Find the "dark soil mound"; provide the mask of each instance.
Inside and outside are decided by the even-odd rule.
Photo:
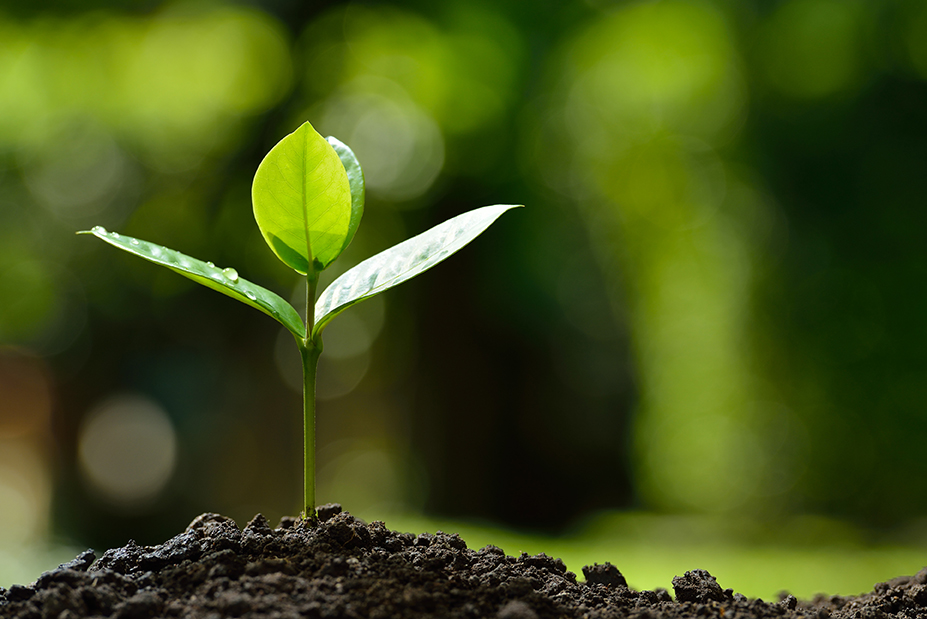
[[[560,560],[545,555],[510,557],[494,545],[473,551],[455,534],[415,535],[390,531],[380,521],[368,525],[331,505],[320,510],[320,523],[314,525],[286,517],[275,530],[259,514],[241,531],[232,520],[212,513],[199,516],[183,533],[156,547],[141,547],[131,541],[124,547],[107,551],[98,560],[90,550],[57,569],[42,575],[32,586],[0,590],[0,617],[37,619],[91,617],[146,619],[155,617],[392,618],[482,618],[515,619],[645,617],[722,617],[726,619],[756,617],[910,618],[927,616],[927,568],[916,575],[877,585],[872,593],[858,597],[821,598],[806,604],[788,595],[774,604],[750,599],[722,588],[708,572],[696,569],[672,580],[676,600],[665,590],[635,591],[628,588],[620,571],[608,563],[584,568],[585,582],[579,582]]]

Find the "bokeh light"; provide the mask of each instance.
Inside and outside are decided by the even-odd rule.
[[[625,139],[668,131],[709,138],[739,124],[745,97],[739,59],[724,15],[710,3],[686,2],[630,3],[584,31],[566,50],[563,65],[570,99],[565,111],[573,132],[597,145],[607,138],[611,149],[620,147]]]
[[[345,96],[335,96],[327,102],[321,121],[327,132],[341,136],[350,144],[358,158],[363,160],[366,185],[371,196],[394,202],[403,202],[421,196],[434,182],[444,163],[444,141],[440,130],[433,119],[388,83],[381,89],[367,81],[347,86]],[[393,97],[378,94],[382,90],[395,92]],[[352,91],[360,94],[346,94]]]
[[[126,155],[115,142],[110,134],[101,128],[86,124],[75,124],[68,126],[61,126],[57,135],[46,144],[44,149],[31,155],[23,162],[26,172],[26,183],[38,202],[49,209],[57,216],[80,223],[88,222],[90,217],[99,216],[119,195],[128,176]]]
[[[0,523],[0,546],[40,540],[48,534],[52,486],[51,469],[49,461],[50,425],[53,401],[52,384],[49,369],[42,359],[21,349],[0,347]]]
[[[143,508],[159,498],[168,485],[177,464],[178,444],[175,429],[167,413],[154,402],[141,396],[129,394],[114,396],[93,408],[82,423],[78,437],[78,458],[84,478],[101,499],[119,508],[131,510]]]
[[[0,66],[0,135],[5,141],[27,148],[35,144],[48,147],[56,136],[51,129],[76,116],[89,118],[143,151],[148,163],[169,168],[188,166],[235,135],[228,123],[243,115],[261,112],[285,94],[292,76],[282,28],[258,11],[217,5],[200,9],[180,5],[162,9],[154,18],[138,19],[94,13],[73,21],[50,19],[25,24],[3,23],[5,60]]]
[[[355,513],[362,514],[386,513],[406,508],[403,499],[407,494],[405,487],[408,476],[404,470],[402,457],[381,442],[348,440],[326,447],[325,464],[318,472],[318,493],[321,500],[338,497],[338,501],[351,506]]]
[[[46,447],[36,444],[40,442],[0,438],[0,518],[5,523],[0,538],[0,544],[7,545],[42,541],[49,533],[52,482]]]
[[[319,361],[317,381],[317,399],[322,400],[331,400],[347,395],[357,388],[366,375],[372,361],[372,348],[385,322],[385,303],[381,296],[376,296],[344,313],[326,327],[323,333],[324,356]],[[284,382],[295,392],[302,393],[303,383],[301,360],[291,332],[282,329],[278,334],[274,351],[276,365]],[[305,294],[303,290],[296,294]]]
[[[835,0],[790,0],[777,5],[775,12],[765,24],[761,42],[761,54],[771,86],[784,95],[800,99],[815,99],[845,92],[857,84],[863,76],[862,64],[866,61],[864,25],[874,17],[866,11],[866,4],[862,2]]]

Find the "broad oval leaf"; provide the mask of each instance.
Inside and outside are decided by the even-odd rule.
[[[339,277],[321,294],[315,306],[315,324],[312,335],[314,339],[335,316],[349,307],[412,278],[444,260],[473,240],[506,211],[522,205],[495,205],[476,209],[448,220],[421,234],[398,244],[362,262]]]
[[[342,252],[349,233],[352,216],[352,197],[348,177],[340,158],[331,145],[307,122],[274,146],[258,167],[252,187],[252,199],[255,218],[265,240],[280,260],[301,274],[322,271]]]
[[[108,232],[99,225],[90,230],[78,232],[78,234],[91,234],[114,246],[152,262],[166,267],[198,283],[234,298],[263,312],[278,321],[298,338],[305,338],[305,326],[297,311],[285,300],[273,292],[240,277],[235,269],[229,268],[222,269],[210,263],[201,261],[174,250],[152,243],[113,232]]]
[[[360,164],[352,150],[334,137],[330,136],[326,139],[338,155],[345,169],[349,182],[351,197],[351,213],[347,236],[342,247],[342,252],[350,244],[359,225],[363,214],[365,201],[365,181]]]

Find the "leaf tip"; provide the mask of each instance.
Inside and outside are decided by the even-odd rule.
[[[95,226],[90,230],[77,231],[76,234],[91,234],[96,236],[105,235],[107,234],[107,230],[103,227],[98,225],[99,226]]]

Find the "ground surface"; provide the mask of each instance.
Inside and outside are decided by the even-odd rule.
[[[927,618],[927,570],[875,586],[874,591],[862,596],[821,598],[803,603],[788,595],[775,602],[752,600],[721,587],[706,570],[694,570],[672,579],[673,596],[667,590],[637,591],[629,589],[617,568],[609,564],[583,567],[585,582],[579,582],[560,560],[543,555],[510,557],[492,545],[473,551],[457,535],[396,533],[377,522],[368,525],[331,505],[320,509],[320,523],[314,525],[285,518],[275,530],[259,514],[242,530],[232,520],[216,514],[200,515],[183,533],[156,547],[140,547],[133,542],[97,557],[90,551],[38,578],[34,585],[0,589],[0,617],[40,619],[90,617],[113,617],[118,619],[253,617],[284,618],[471,618],[516,619],[644,617],[653,619],[691,617],[726,618],[804,617],[841,619],[890,618]]]

